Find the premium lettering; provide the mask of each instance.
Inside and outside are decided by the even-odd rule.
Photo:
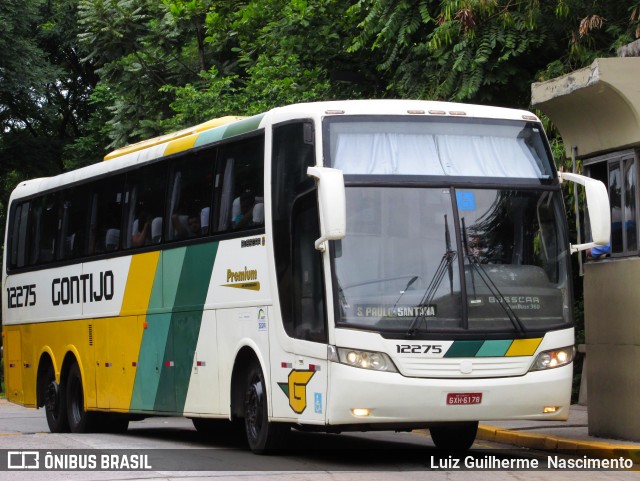
[[[230,269],[227,270],[227,282],[236,282],[253,281],[257,280],[258,276],[257,270],[250,270],[245,266],[244,270],[239,271],[235,272]]]

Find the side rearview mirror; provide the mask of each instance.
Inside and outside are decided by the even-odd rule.
[[[315,248],[323,253],[326,249],[326,240],[342,240],[346,233],[346,200],[343,174],[341,170],[324,167],[309,167],[307,171],[308,175],[316,179],[318,187],[318,199],[320,212],[321,224],[320,229],[321,237],[315,241]]]
[[[605,245],[610,243],[611,226],[611,214],[608,194],[605,186],[601,181],[577,174],[562,172],[558,173],[560,181],[571,181],[584,186],[593,242],[575,245],[571,245],[571,251],[572,253],[584,250],[600,245]]]

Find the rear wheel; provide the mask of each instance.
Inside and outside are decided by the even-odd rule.
[[[268,417],[268,407],[266,385],[262,371],[255,363],[248,371],[247,384],[244,400],[244,409],[245,429],[248,443],[250,448],[254,453],[261,454],[265,454],[269,452],[283,447],[290,429],[287,424],[269,422]]]
[[[99,424],[98,413],[86,412],[84,405],[84,394],[81,374],[78,364],[74,363],[69,370],[66,382],[66,390],[67,414],[70,430],[74,433],[82,433],[94,431]]]
[[[67,412],[65,386],[57,383],[56,381],[53,367],[52,366],[47,369],[43,384],[44,394],[44,404],[47,422],[49,428],[52,433],[64,433],[70,430],[67,416]]]
[[[432,438],[437,448],[444,450],[468,450],[473,444],[477,435],[478,423],[476,420],[475,422],[466,422],[452,423],[445,425],[433,427],[429,429]]]

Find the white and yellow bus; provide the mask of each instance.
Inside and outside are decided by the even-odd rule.
[[[609,212],[605,186],[594,180],[556,173],[540,120],[527,111],[437,102],[370,100],[291,105],[249,118],[224,118],[114,151],[102,162],[54,177],[22,182],[11,195],[2,272],[2,315],[7,399],[15,403],[45,410],[51,432],[127,429],[129,420],[152,415],[181,415],[193,419],[197,429],[215,427],[219,420],[243,420],[250,448],[259,453],[280,446],[290,428],[325,431],[429,429],[437,447],[469,448],[481,419],[566,419],[569,411],[574,338],[569,241],[560,184],[563,176],[586,185],[594,242],[608,242]]]

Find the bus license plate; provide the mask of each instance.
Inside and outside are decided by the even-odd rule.
[[[447,393],[447,405],[466,405],[481,404],[482,400],[482,393]]]

